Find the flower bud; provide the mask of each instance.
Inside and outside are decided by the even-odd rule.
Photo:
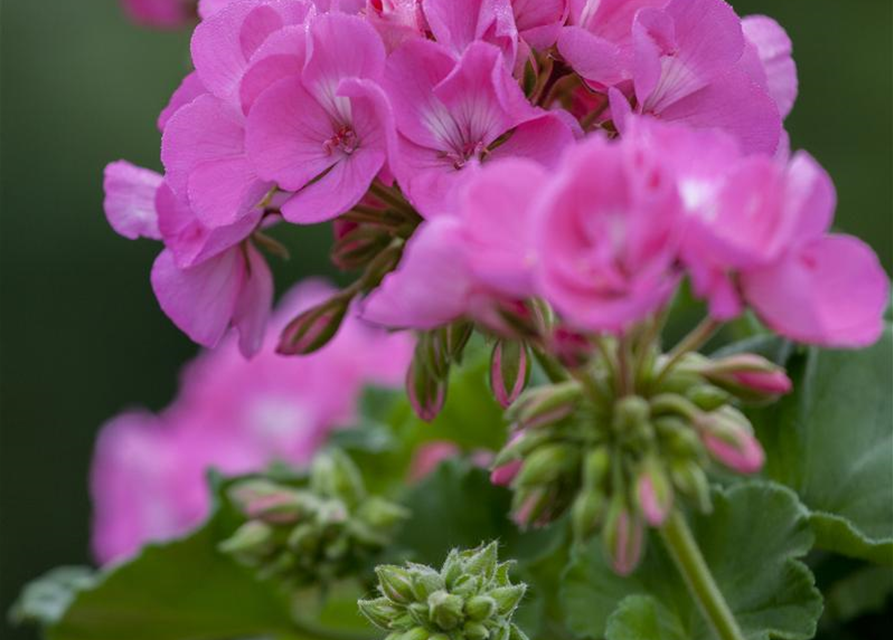
[[[361,502],[357,511],[357,517],[373,528],[378,529],[389,529],[409,518],[411,514],[406,508],[377,496],[371,496]]]
[[[571,508],[571,520],[575,540],[580,541],[585,540],[597,532],[603,519],[607,503],[604,493],[597,489],[584,489],[576,498]]]
[[[465,562],[465,570],[467,573],[481,576],[486,580],[491,579],[495,572],[498,560],[498,543],[494,541],[474,552]]]
[[[558,384],[536,387],[525,392],[509,409],[507,416],[509,420],[517,423],[520,429],[531,429],[559,422],[573,413],[582,397],[582,389],[579,383],[575,381],[569,381]]]
[[[676,461],[671,464],[670,473],[673,483],[678,490],[696,503],[701,512],[708,513],[712,510],[712,505],[708,480],[702,468],[696,463],[692,461]]]
[[[246,559],[256,557],[260,557],[272,551],[274,547],[272,527],[266,523],[252,520],[243,524],[228,538],[219,543],[218,547],[221,552],[232,555],[236,555]]]
[[[574,468],[579,462],[579,454],[577,449],[573,444],[553,443],[544,445],[536,449],[523,461],[521,469],[515,479],[513,484],[520,487],[541,485],[551,483]]]
[[[411,629],[400,636],[400,640],[427,640],[431,635],[429,631],[422,626],[416,626]]]
[[[593,351],[592,345],[586,335],[572,330],[564,326],[560,326],[555,328],[551,336],[550,345],[551,350],[562,364],[569,369],[579,369],[583,367],[591,360]]]
[[[306,355],[314,352],[326,345],[335,335],[340,327],[351,301],[351,297],[338,294],[328,300],[301,313],[286,326],[281,335],[276,352],[285,355]]]
[[[648,424],[650,412],[650,407],[647,400],[638,396],[627,396],[617,400],[614,405],[613,420],[612,426],[616,433],[620,434],[629,432],[642,430]]]
[[[393,604],[385,597],[368,600],[359,600],[358,605],[361,612],[373,625],[385,630],[389,629],[391,621],[400,613],[400,609]]]
[[[439,573],[431,569],[425,567],[413,573],[412,578],[412,590],[417,601],[427,601],[428,597],[434,592],[445,589],[445,582]]]
[[[512,519],[519,527],[534,526],[540,524],[549,502],[549,492],[542,488],[527,489],[520,488],[515,491],[513,499]]]
[[[443,408],[446,398],[448,380],[437,378],[420,362],[419,358],[414,358],[407,372],[406,387],[409,401],[416,415],[425,422],[430,422],[434,420]]]
[[[616,494],[610,504],[603,532],[604,545],[614,571],[618,574],[624,576],[629,575],[637,566],[641,558],[643,537],[643,525],[641,520],[635,512],[630,508],[622,495]]]
[[[514,612],[526,593],[526,585],[521,584],[503,587],[499,587],[490,591],[489,596],[496,602],[497,611],[500,615],[507,616]]]
[[[685,395],[695,406],[704,411],[713,411],[725,405],[732,399],[729,393],[717,387],[710,384],[698,384],[692,386],[687,389]]]
[[[514,402],[523,390],[528,380],[529,368],[529,361],[526,343],[514,340],[501,339],[496,341],[491,355],[490,370],[490,384],[495,397],[502,407],[506,408]]]
[[[400,604],[407,604],[413,601],[414,597],[412,590],[412,584],[409,572],[402,568],[394,565],[380,565],[375,569],[379,582],[379,589],[384,596],[393,602]]]
[[[464,601],[462,597],[442,591],[438,591],[428,596],[429,616],[431,621],[444,631],[452,630],[462,622],[463,617]]]
[[[497,604],[495,600],[488,596],[474,596],[465,602],[465,614],[472,620],[478,622],[488,619],[497,611]]]
[[[310,484],[311,490],[319,495],[342,500],[349,505],[357,505],[365,496],[365,487],[359,469],[349,457],[338,449],[330,449],[315,456],[311,465],[310,476]]]
[[[486,626],[478,622],[470,621],[463,626],[463,634],[467,640],[487,640],[489,637],[489,631]]]
[[[586,489],[591,490],[597,490],[601,487],[608,475],[611,466],[610,453],[609,449],[605,446],[600,446],[593,449],[586,455],[583,465],[583,484]]]
[[[344,232],[336,241],[330,253],[331,260],[336,267],[343,270],[351,270],[358,269],[367,265],[382,251],[391,243],[391,235],[381,227],[369,225],[355,225],[354,227]]]
[[[262,479],[255,479],[238,483],[228,490],[228,495],[236,507],[250,519],[280,524],[295,522],[301,517],[306,505],[306,497],[295,491]]]
[[[497,467],[491,471],[490,480],[492,484],[499,486],[509,486],[514,480],[521,468],[522,464],[522,460],[515,460],[504,465]]]
[[[496,322],[489,322],[490,328],[500,335],[516,339],[527,338],[535,338],[541,335],[544,329],[545,320],[539,307],[532,302],[503,300],[497,303],[494,310]]]
[[[774,399],[791,391],[792,383],[784,369],[761,356],[750,353],[743,353],[708,362],[702,369],[702,374],[716,384],[721,386],[745,400],[757,401]]]
[[[643,463],[636,482],[636,494],[640,510],[649,524],[656,527],[661,526],[669,514],[673,501],[673,491],[669,478],[658,460],[653,457],[648,457]]]
[[[442,339],[444,342],[444,349],[454,363],[461,363],[464,350],[474,331],[474,323],[461,320],[452,323],[448,325],[442,335]]]
[[[734,471],[745,474],[756,473],[761,469],[765,459],[763,449],[753,434],[749,421],[739,412],[729,407],[724,408],[701,416],[696,425],[700,430],[703,443],[712,457]]]

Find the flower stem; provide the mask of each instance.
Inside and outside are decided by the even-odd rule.
[[[541,349],[531,345],[531,350],[538,363],[550,381],[556,383],[567,381],[570,377],[564,367],[553,357]]]
[[[744,640],[744,636],[727,603],[719,589],[682,513],[677,508],[669,517],[660,531],[663,540],[678,569],[682,575],[692,597],[721,640]]]
[[[720,327],[721,323],[709,317],[702,320],[694,329],[677,343],[668,354],[668,359],[657,376],[654,384],[656,385],[663,381],[664,378],[687,353],[697,350],[707,342]]]

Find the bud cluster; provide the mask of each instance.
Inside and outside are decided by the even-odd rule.
[[[367,493],[358,469],[346,455],[336,449],[319,454],[313,461],[307,486],[298,488],[263,479],[251,479],[236,483],[228,493],[234,505],[248,519],[229,538],[220,543],[219,548],[242,563],[256,569],[260,577],[278,579],[295,588],[327,582],[361,572],[390,541],[393,529],[410,515],[403,507]]]
[[[713,461],[737,473],[757,473],[763,464],[763,453],[746,416],[735,406],[742,402],[766,400],[790,391],[790,382],[782,369],[758,355],[742,354],[714,361],[692,352],[672,363],[666,356],[650,358],[629,393],[621,392],[614,374],[618,373],[601,358],[570,381],[529,389],[506,412],[514,427],[514,435],[497,457],[492,478],[495,483],[509,485],[514,490],[513,515],[521,525],[543,525],[570,511],[575,538],[581,541],[599,532],[616,572],[624,574],[633,570],[639,561],[646,525],[661,527],[678,498],[684,498],[703,511],[711,509],[707,473]]]
[[[379,598],[359,601],[360,610],[373,624],[389,633],[387,640],[526,640],[526,635],[510,621],[526,591],[526,585],[512,583],[509,577],[511,562],[498,563],[497,542],[492,542],[475,550],[451,551],[440,571],[426,566],[410,563],[404,566],[385,565],[377,567]]]

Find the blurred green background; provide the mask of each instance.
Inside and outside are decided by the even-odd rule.
[[[159,410],[172,398],[180,365],[197,349],[163,317],[149,288],[148,271],[157,249],[153,242],[128,242],[110,231],[102,214],[102,167],[120,157],[158,170],[159,137],[153,122],[188,67],[188,32],[152,32],[127,23],[114,0],[3,0],[0,21],[0,360],[0,610],[4,614],[21,584],[55,565],[88,563],[89,515],[87,480],[92,443],[98,427],[113,414],[135,404]],[[800,71],[801,96],[788,124],[794,146],[808,148],[832,174],[839,190],[838,228],[865,238],[877,249],[889,273],[893,257],[893,4],[888,0],[737,0],[738,13],[768,13],[780,21],[791,34]],[[327,231],[320,229],[291,231],[292,261],[276,266],[280,289],[303,274],[326,272]],[[29,630],[10,630],[0,621],[0,638],[34,638]]]

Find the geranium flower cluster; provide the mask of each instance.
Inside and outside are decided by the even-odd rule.
[[[306,282],[288,294],[279,307],[261,351],[250,362],[242,357],[234,339],[225,340],[216,350],[203,353],[185,369],[178,398],[159,415],[143,410],[127,411],[109,421],[100,434],[93,463],[91,486],[94,506],[93,549],[98,561],[107,562],[128,557],[149,541],[165,540],[186,532],[207,515],[209,504],[206,475],[210,467],[230,476],[258,472],[275,463],[305,466],[335,428],[352,424],[362,388],[368,385],[397,386],[404,375],[412,345],[408,335],[387,336],[349,316],[337,338],[315,355],[299,359],[280,356],[274,350],[278,330],[291,315],[331,293],[323,283]]]
[[[501,455],[494,479],[515,488],[515,517],[524,524],[544,523],[573,507],[582,537],[601,528],[618,572],[630,571],[638,560],[644,520],[657,527],[665,520],[675,493],[698,501],[704,494],[703,468],[710,456],[736,472],[757,471],[763,454],[738,403],[787,392],[785,372],[748,353],[733,361],[703,361],[694,353],[720,324],[750,311],[771,331],[795,341],[831,347],[865,347],[879,337],[890,284],[873,251],[859,239],[831,232],[836,194],[830,177],[807,152],[791,151],[783,123],[797,96],[797,77],[790,40],[781,26],[764,16],[740,18],[724,0],[205,0],[191,45],[193,67],[161,115],[163,176],[122,162],[107,167],[106,212],[113,227],[127,237],[149,236],[165,245],[152,270],[152,284],[164,312],[195,341],[212,347],[235,328],[243,355],[259,349],[274,293],[264,253],[281,253],[274,227],[333,222],[335,265],[361,274],[353,284],[293,318],[282,330],[278,351],[306,355],[334,338],[351,308],[367,323],[420,334],[407,378],[408,397],[421,418],[434,419],[446,400],[450,370],[475,329],[495,338],[491,371],[492,390],[516,424],[516,438]],[[666,355],[659,339],[670,301],[685,279],[707,308],[707,320]],[[554,382],[521,398],[534,356]]]

